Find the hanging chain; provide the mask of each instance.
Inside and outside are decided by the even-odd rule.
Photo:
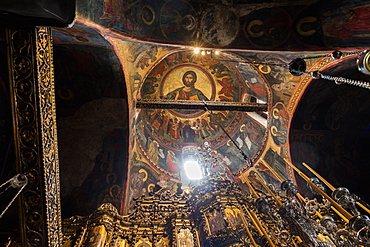
[[[321,73],[320,77],[327,80],[335,81],[335,83],[339,85],[345,83],[351,85],[362,87],[368,89],[370,89],[370,82],[363,81],[351,79],[340,77],[333,76],[322,74]]]
[[[304,57],[301,59],[316,59],[328,57],[332,57],[332,54],[328,54],[326,55],[320,55],[314,56]]]
[[[222,130],[231,141],[238,150],[239,152],[243,157],[246,162],[247,160],[248,165],[251,166],[251,160],[243,151],[238,145],[232,138],[229,134],[219,122],[215,119],[216,123],[219,125]],[[203,100],[205,111],[209,112],[210,114],[214,116],[213,112],[209,110],[207,105],[206,101]]]
[[[0,195],[4,193],[10,188],[13,187],[9,184],[4,190],[0,192]]]
[[[24,184],[17,193],[12,199],[11,201],[7,206],[2,212],[0,216],[1,219],[4,214],[8,209],[11,205],[21,192],[27,184]]]
[[[10,182],[12,181],[13,177],[11,178],[7,181],[1,185],[0,184],[0,188],[1,188],[7,184],[9,183],[9,184],[4,190],[0,192],[0,195],[7,191],[10,187],[12,187],[11,183]]]
[[[365,53],[369,51],[367,50],[362,50],[364,51],[360,51],[348,52],[344,52],[343,55],[344,56],[356,55],[360,55]]]
[[[1,186],[0,184],[0,188],[1,188],[12,181],[14,177],[10,178],[8,181],[4,182]],[[5,189],[6,190],[9,188]],[[9,186],[11,186],[10,184]]]
[[[355,55],[359,55],[363,54],[367,52],[367,50],[360,51],[346,52],[342,52],[338,50],[336,50],[330,54],[323,55],[311,56],[301,58],[303,59],[315,59],[328,57],[332,57],[334,59],[339,59],[348,56]]]
[[[11,187],[16,188],[14,189],[19,189],[15,196],[14,196],[10,202],[2,212],[1,211],[0,217],[0,219],[12,204],[28,183],[28,179],[27,179],[26,175],[20,174],[18,174],[16,175],[1,185],[0,188],[9,183],[9,185],[0,195],[10,188]]]
[[[304,59],[322,58],[327,57],[331,57],[337,60],[346,56],[356,55],[360,55],[367,54],[368,50],[348,52],[342,52],[337,50],[329,54],[322,56],[315,56],[300,58],[293,60],[290,64],[289,70],[294,76],[299,76],[303,74],[310,75],[315,79],[320,79],[320,78],[328,80],[333,81],[338,85],[345,84],[361,87],[366,89],[370,89],[370,82],[352,79],[345,78],[340,76],[333,76],[325,74],[318,70],[311,72],[305,71],[306,67],[306,62],[305,64]]]

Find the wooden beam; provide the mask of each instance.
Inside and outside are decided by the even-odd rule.
[[[162,109],[175,109],[179,110],[182,109],[186,109],[190,110],[193,109],[205,110],[207,109],[211,111],[232,111],[255,112],[263,112],[268,110],[267,104],[256,103],[250,102],[237,102],[215,101],[208,101],[184,100],[172,100],[150,99],[138,99],[136,103],[137,108]]]

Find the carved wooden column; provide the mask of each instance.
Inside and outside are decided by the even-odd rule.
[[[40,27],[41,28],[7,29],[7,36],[10,86],[12,93],[12,103],[15,151],[16,155],[16,172],[27,175],[29,183],[19,197],[20,230],[22,246],[61,246],[62,235],[61,226],[61,220],[59,174],[56,122],[53,68],[53,59],[51,35],[50,28]]]

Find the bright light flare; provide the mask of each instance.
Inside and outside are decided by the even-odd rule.
[[[202,172],[200,168],[200,166],[197,161],[186,161],[184,165],[184,169],[187,176],[190,180],[199,180],[203,178],[203,176]]]

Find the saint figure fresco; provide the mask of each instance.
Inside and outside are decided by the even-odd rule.
[[[165,99],[176,100],[204,100],[209,101],[209,100],[200,90],[195,88],[194,84],[195,84],[197,80],[197,76],[195,72],[193,71],[187,71],[183,76],[182,81],[184,85],[184,87],[182,87],[178,88],[173,91],[168,93],[165,97]]]
[[[225,222],[223,218],[222,213],[216,210],[214,210],[208,214],[208,220],[209,228],[212,234],[216,233],[218,231],[222,230],[225,226]]]
[[[135,205],[135,201],[133,199],[138,197],[141,195],[144,185],[144,184],[148,177],[148,174],[146,170],[144,169],[140,169],[140,170],[131,174],[130,183],[129,181],[130,188],[128,198],[128,207],[129,209],[133,207]]]
[[[185,228],[187,229],[180,229],[180,230],[177,235],[177,246],[180,247],[194,247],[194,244],[193,235],[190,230],[190,229]]]

